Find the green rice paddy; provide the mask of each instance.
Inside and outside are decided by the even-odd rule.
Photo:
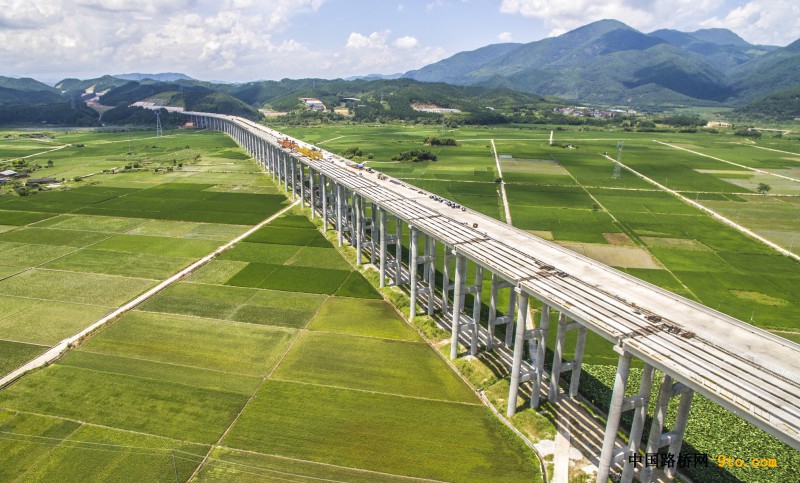
[[[89,338],[51,366],[27,375],[0,392],[0,479],[161,481],[166,480],[235,481],[306,478],[394,481],[411,477],[466,481],[540,481],[536,457],[482,405],[471,390],[300,212],[280,217],[181,282],[176,283]],[[140,141],[135,155],[128,155],[128,134],[68,135],[87,146],[53,151],[55,170],[66,175],[108,169],[133,157],[156,167],[201,151],[202,163],[186,161],[182,170],[98,174],[67,191],[37,193],[26,198],[0,197],[0,224],[13,227],[1,233],[0,247],[7,255],[0,265],[10,275],[0,281],[0,337],[1,372],[11,370],[121,304],[280,209],[286,200],[227,137],[214,133],[179,133]]]
[[[367,165],[499,219],[504,219],[497,168],[491,141],[496,146],[514,225],[588,255],[642,279],[795,341],[800,333],[800,299],[798,293],[800,263],[732,229],[624,169],[619,179],[612,178],[613,163],[602,154],[617,158],[617,142],[624,142],[622,162],[652,179],[693,199],[796,253],[800,253],[800,222],[797,198],[800,193],[800,184],[746,170],[750,167],[800,179],[800,147],[796,140],[764,138],[755,145],[728,135],[555,130],[556,145],[549,145],[550,128],[462,127],[444,134],[459,140],[459,147],[424,147],[423,138],[439,133],[437,128],[404,126],[330,126],[276,127],[335,152],[354,146],[374,155]],[[617,358],[607,341],[589,334],[584,362],[613,367]],[[399,151],[428,148],[440,157],[437,162],[403,163],[389,160]],[[493,375],[489,366],[462,364],[475,382],[507,387],[507,383]],[[709,430],[708,421],[691,420],[686,441],[703,439]],[[759,431],[753,438],[754,448],[779,442]],[[767,195],[755,193],[757,182],[769,183],[774,189]],[[522,410],[514,419],[524,428],[533,417]],[[770,482],[792,477],[785,471],[772,473]],[[575,337],[567,339],[565,359],[570,359]],[[548,346],[552,348],[556,331],[551,331]],[[648,268],[639,268],[645,256]],[[475,269],[468,266],[468,281]]]

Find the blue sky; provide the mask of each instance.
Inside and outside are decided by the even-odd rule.
[[[109,73],[177,71],[206,80],[244,81],[290,77],[344,77],[364,74],[405,72],[460,52],[503,41],[528,42],[559,34],[599,19],[614,18],[645,32],[663,28],[691,31],[701,28],[728,27],[750,42],[784,46],[800,37],[800,2],[793,0],[575,0],[569,2],[546,0],[37,0],[0,0],[0,75],[29,76],[50,81],[69,76],[86,78]]]

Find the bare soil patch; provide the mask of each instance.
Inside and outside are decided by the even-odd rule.
[[[642,236],[641,238],[648,246],[656,248],[667,248],[687,250],[698,251],[712,251],[710,248],[694,239],[669,238],[659,237],[652,237]]]
[[[626,234],[622,233],[602,233],[607,242],[612,245],[635,246],[635,244]]]
[[[607,265],[625,268],[658,269],[662,268],[650,253],[645,249],[637,247],[625,246],[613,246],[597,244],[566,242],[556,242],[560,245]]]

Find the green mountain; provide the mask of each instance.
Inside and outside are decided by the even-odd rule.
[[[183,73],[177,73],[169,72],[167,73],[159,73],[155,74],[139,73],[117,74],[114,75],[115,78],[131,81],[151,80],[163,82],[171,82],[180,80],[189,81],[195,80]]]
[[[746,104],[736,109],[736,113],[751,119],[754,118],[763,118],[783,120],[794,119],[800,118],[800,85],[786,89],[777,91]]]
[[[161,82],[148,80],[142,82],[130,81],[123,85],[111,89],[100,97],[100,103],[107,106],[125,107],[136,102],[147,100],[157,96],[167,105],[184,107],[186,110],[212,112],[236,115],[255,120],[261,119],[261,115],[255,108],[223,91],[226,86],[209,87],[193,81]]]
[[[57,90],[40,82],[30,78],[13,78],[0,76],[0,105],[19,104],[49,104],[61,101],[63,100]]]
[[[770,93],[800,86],[800,39],[791,44],[783,48],[776,49],[752,61],[742,65],[731,73],[731,85],[736,86],[738,101],[751,101]]]
[[[335,79],[331,80],[317,79],[286,79],[279,81],[265,81],[243,84],[229,91],[231,95],[255,107],[283,111],[295,111],[300,115],[312,115],[301,102],[300,97],[315,97],[322,101],[329,110],[344,105],[350,110],[356,120],[399,119],[428,119],[432,121],[441,119],[441,115],[414,110],[411,104],[434,104],[440,107],[461,110],[463,122],[499,122],[505,118],[499,113],[548,104],[541,96],[514,91],[506,88],[486,88],[478,86],[458,86],[442,83],[424,83],[409,79],[351,80]]]
[[[753,46],[730,30],[721,28],[710,28],[708,29],[701,29],[691,33],[690,35],[696,39],[702,41],[719,45],[729,45],[747,48],[749,48]]]
[[[459,53],[449,58],[420,70],[407,72],[403,77],[425,82],[447,82],[456,81],[462,76],[490,62],[515,50],[523,44],[516,43],[504,43],[491,45],[472,51]]]
[[[31,78],[15,78],[0,76],[0,88],[2,88],[25,92],[57,92],[54,88]]]
[[[613,19],[595,22],[558,36],[517,46],[502,44],[459,54],[417,70],[406,73],[404,77],[431,82],[436,81],[458,84],[509,88],[525,92],[556,96],[576,101],[636,105],[680,104],[712,105],[737,103],[769,93],[777,87],[782,88],[800,84],[800,77],[795,70],[800,60],[792,46],[781,48],[751,45],[729,30],[721,29],[706,29],[688,33],[662,29],[647,35]]]

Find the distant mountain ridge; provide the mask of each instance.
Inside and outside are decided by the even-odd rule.
[[[112,76],[120,79],[134,81],[140,81],[148,79],[163,82],[172,82],[180,80],[191,81],[196,80],[191,77],[182,73],[176,73],[169,72],[165,73],[159,73],[155,74],[139,73],[117,74]]]
[[[748,101],[779,89],[800,85],[800,44],[795,43],[783,48],[750,44],[732,31],[725,29],[704,29],[691,32],[664,29],[645,34],[617,20],[600,20],[558,36],[524,44],[495,44],[472,51],[459,53],[423,68],[407,72],[403,77],[422,81],[510,88],[518,91],[554,96],[581,102],[645,105],[677,103],[698,105],[735,104]]]

